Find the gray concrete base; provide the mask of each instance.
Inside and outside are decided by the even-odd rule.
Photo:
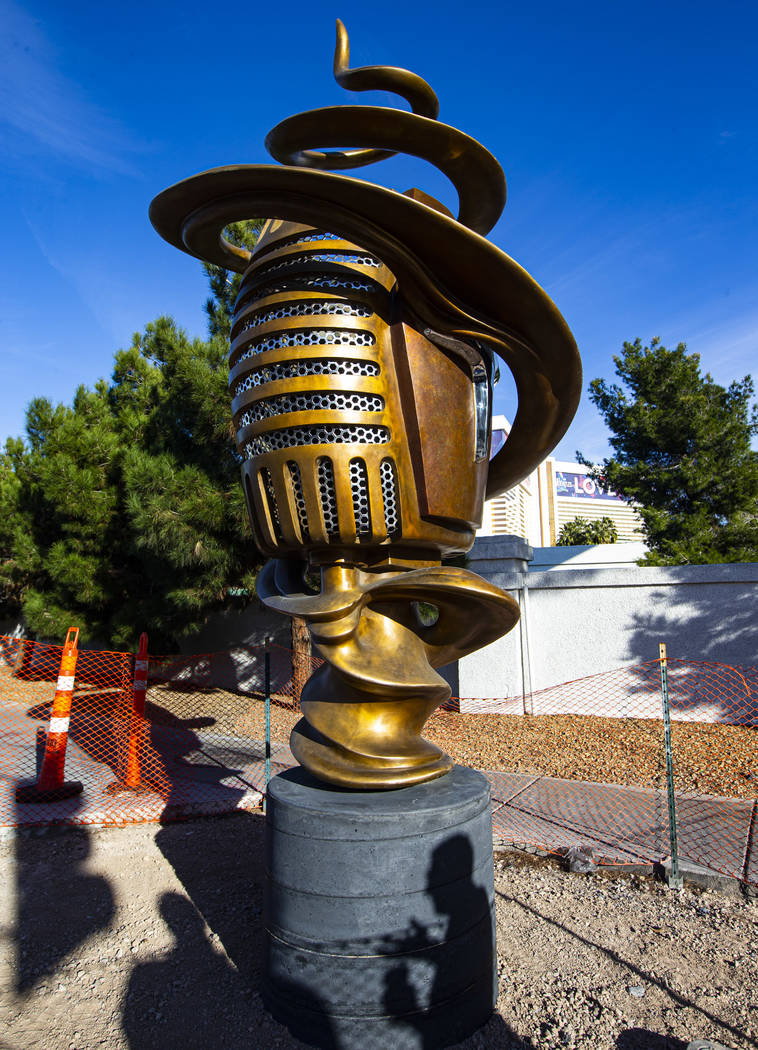
[[[679,874],[683,884],[696,886],[706,889],[712,889],[727,893],[738,893],[740,889],[740,881],[735,878],[694,862],[684,859],[680,859],[678,864]],[[661,866],[663,876],[668,882],[671,878],[671,859],[667,858]]]
[[[497,976],[494,928],[493,862],[489,786],[482,774],[457,766],[449,774],[433,782],[393,791],[351,792],[321,784],[299,767],[278,775],[270,781],[266,819],[267,886],[264,913],[267,940],[263,998],[270,1012],[302,1040],[319,1047],[416,1049],[447,1046],[461,1040],[487,1022],[495,1004]]]

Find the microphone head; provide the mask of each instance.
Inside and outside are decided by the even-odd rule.
[[[416,327],[392,272],[368,251],[335,235],[293,222],[269,220],[262,232],[243,277],[234,313],[230,359],[230,390],[246,499],[257,543],[264,554],[276,557],[309,554],[314,562],[342,557],[369,565],[420,558],[432,559],[469,549],[481,519],[487,476],[490,430],[491,362],[487,351]]]

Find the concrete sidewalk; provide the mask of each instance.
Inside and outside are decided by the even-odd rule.
[[[659,790],[565,780],[541,776],[488,772],[493,798],[493,833],[497,843],[528,845],[550,850],[579,846],[590,847],[596,860],[608,863],[662,863],[670,854],[667,795]],[[741,800],[688,793],[676,793],[678,851],[679,858],[744,881],[758,882],[758,800]]]

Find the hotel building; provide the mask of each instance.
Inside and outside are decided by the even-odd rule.
[[[616,526],[619,542],[640,542],[643,538],[641,522],[636,510],[612,491],[588,476],[587,468],[577,463],[560,461],[548,456],[532,474],[510,491],[485,503],[482,526],[476,534],[483,536],[509,534],[521,536],[534,547],[554,547],[562,526],[577,517],[593,520],[603,517],[609,517]],[[504,444],[509,427],[505,416],[493,416],[492,455]]]

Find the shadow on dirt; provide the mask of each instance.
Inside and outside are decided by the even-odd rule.
[[[15,941],[17,958],[16,985],[18,993],[25,993],[56,973],[66,958],[90,936],[111,926],[115,910],[113,891],[107,878],[84,871],[91,849],[90,831],[81,825],[67,828],[15,829],[16,917]]]
[[[155,843],[171,865],[186,893],[204,922],[217,937],[242,978],[251,984],[256,981],[261,968],[263,891],[264,879],[263,845],[264,821],[260,815],[240,812],[221,818],[165,825],[157,833]]]
[[[176,939],[174,947],[161,956],[135,966],[131,974],[123,1006],[123,1027],[131,1050],[167,1050],[199,1046],[209,1050],[218,1050],[242,1044],[240,1024],[246,1022],[253,993],[246,982],[208,937],[203,919],[191,901],[180,894],[171,892],[162,895],[158,904],[160,915]],[[255,1046],[254,1032],[248,1031],[246,1041]]]
[[[678,1007],[689,1007],[696,1011],[710,1022],[719,1026],[741,1041],[738,1045],[746,1047],[758,1047],[758,1040],[752,1038],[744,1031],[734,1026],[725,1018],[717,1015],[673,989],[664,979],[653,975],[637,966],[618,952],[603,946],[560,923],[522,901],[496,890],[496,894],[506,901],[523,909],[545,924],[556,928],[571,936],[584,945],[601,952],[614,962],[623,967],[633,976],[652,986],[657,986]],[[634,1039],[662,1040],[668,1038],[642,1029],[630,1029],[620,1035],[619,1040],[626,1039],[626,1042],[618,1042],[618,1050],[680,1050],[688,1045],[669,1039],[671,1046],[664,1042],[633,1042]]]
[[[262,952],[263,844],[264,823],[260,815],[241,812],[224,817],[165,825],[157,831],[155,842],[175,873],[184,893],[164,892],[158,903],[160,915],[174,937],[173,948],[133,967],[122,1009],[122,1024],[131,1050],[181,1050],[200,1045],[206,1050],[235,1050],[242,1047],[271,1045],[260,1024],[259,979]],[[270,1041],[277,1042],[281,1031],[271,1020]]]
[[[688,1044],[677,1038],[659,1034],[642,1028],[633,1028],[622,1032],[618,1037],[616,1043],[617,1050],[686,1050]]]

